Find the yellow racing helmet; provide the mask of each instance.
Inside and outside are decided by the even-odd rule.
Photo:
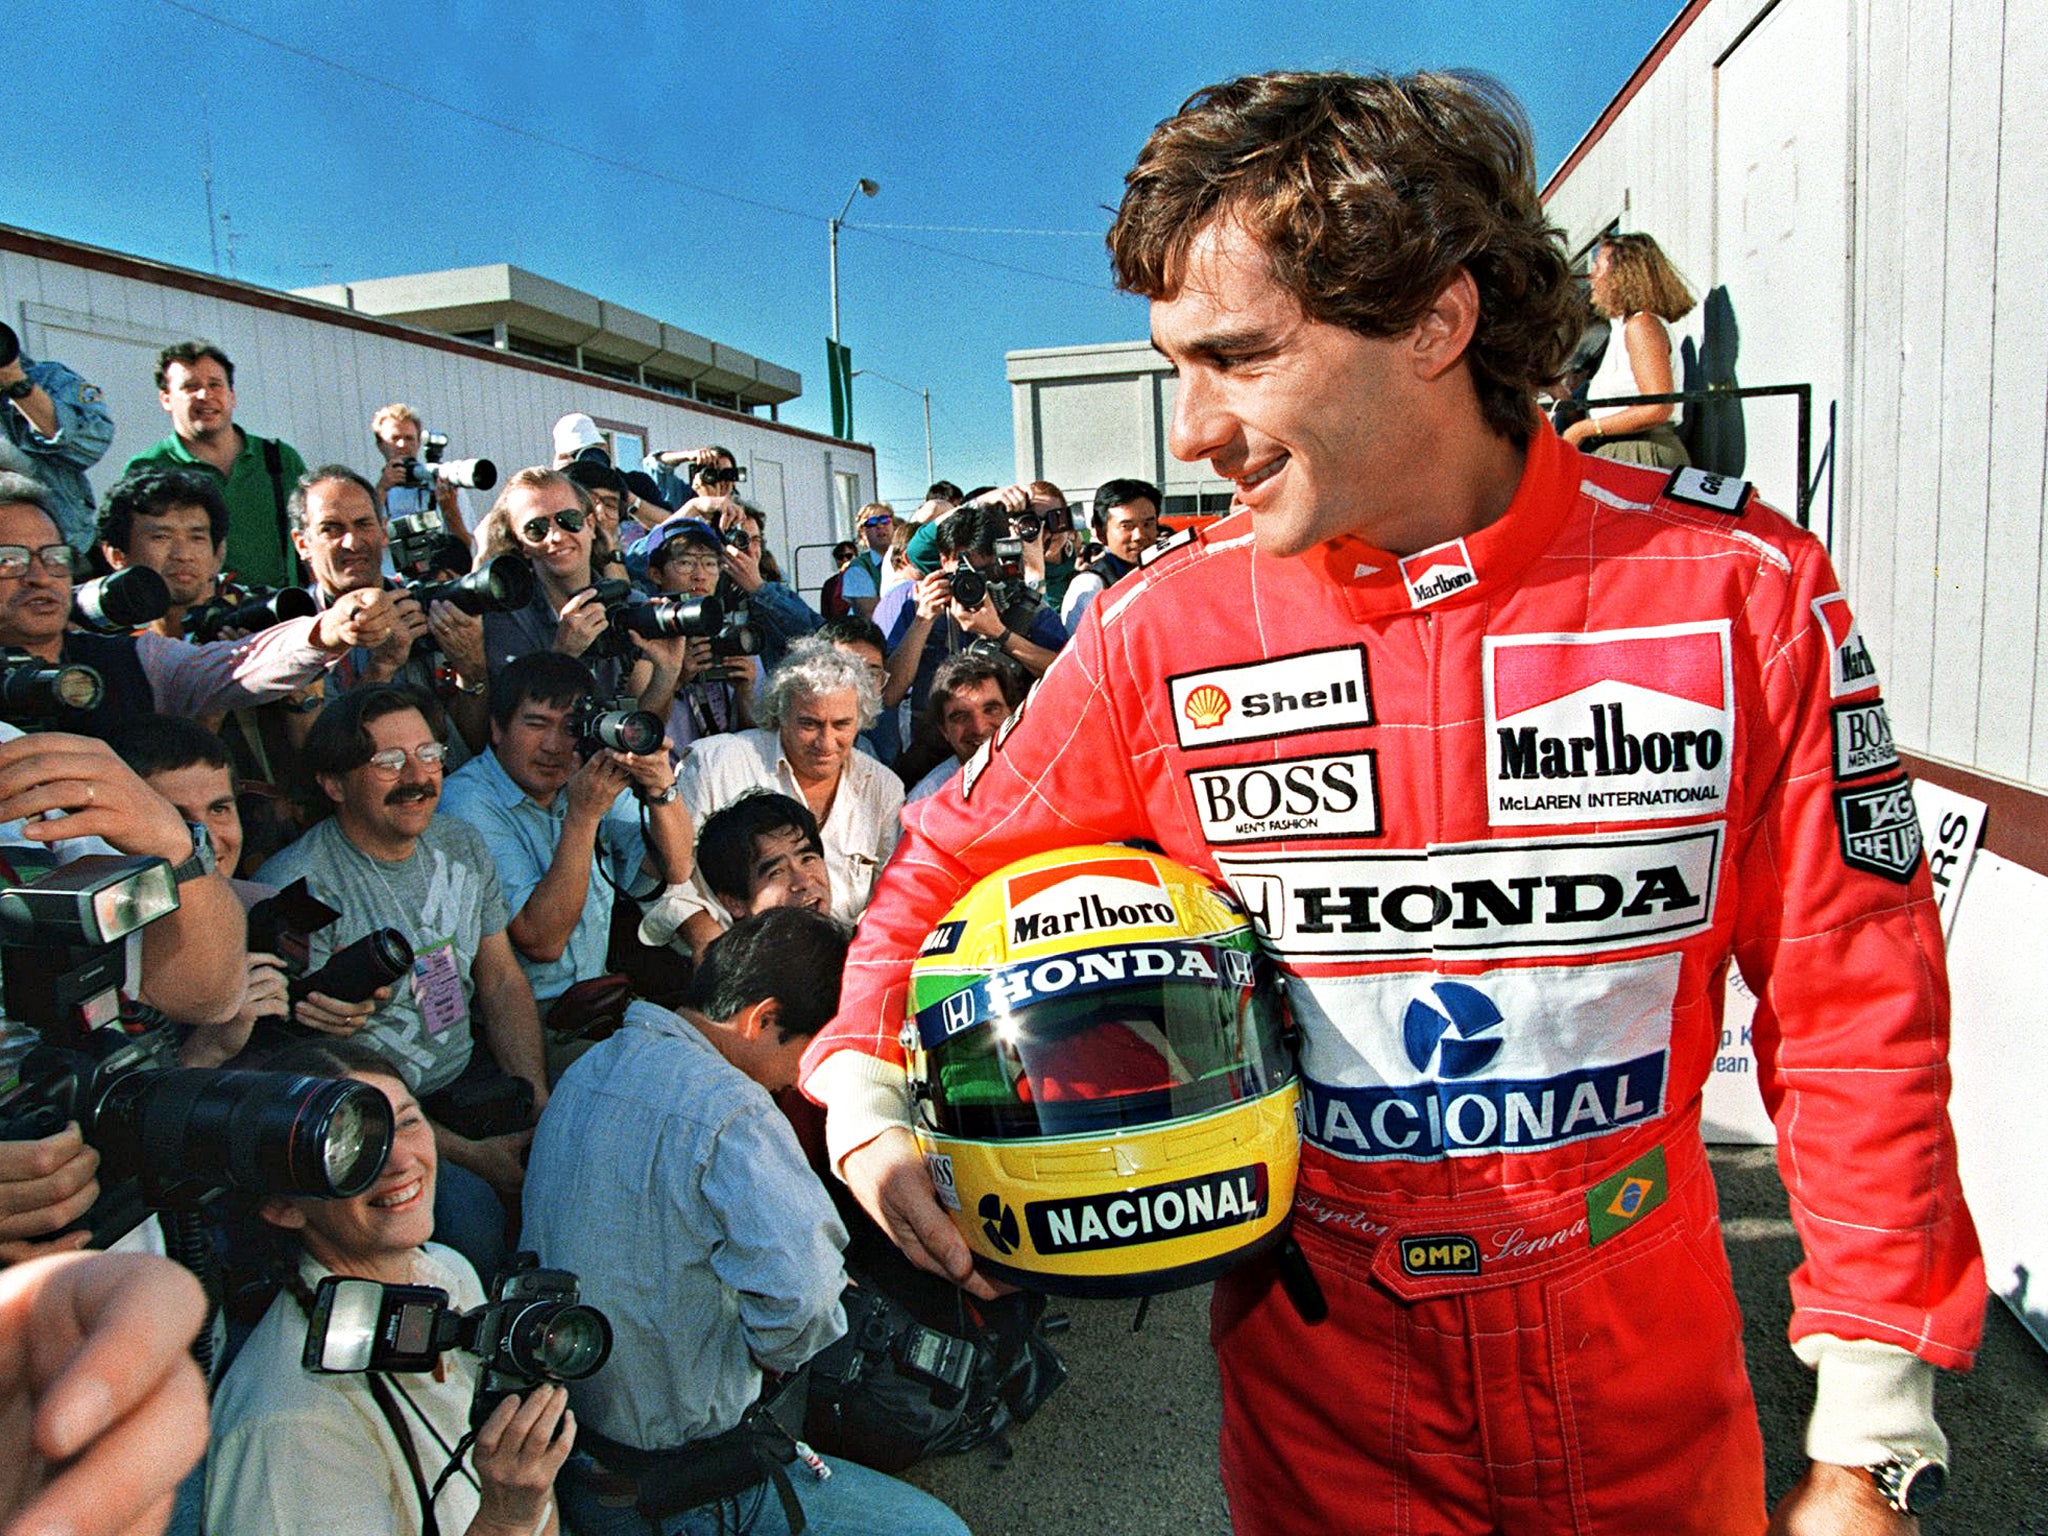
[[[1282,1238],[1293,1195],[1299,1154],[1296,1071],[1279,987],[1243,910],[1229,893],[1197,872],[1153,852],[1118,845],[1056,849],[1014,863],[981,880],[931,932],[913,966],[903,1040],[917,1115],[916,1133],[940,1197],[984,1270],[1031,1289],[1078,1296],[1138,1296],[1200,1282]]]

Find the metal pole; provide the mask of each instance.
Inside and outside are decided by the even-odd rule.
[[[833,342],[838,344],[840,337],[840,312],[837,250],[838,242],[839,221],[836,217],[828,222],[831,324],[830,336]]]
[[[927,486],[935,482],[931,418],[931,397],[929,388],[925,387],[921,392],[923,400],[924,411],[925,440],[927,463]]]

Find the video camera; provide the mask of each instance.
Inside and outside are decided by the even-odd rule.
[[[63,710],[90,710],[98,705],[104,694],[103,679],[94,668],[77,664],[51,663],[21,648],[0,649],[0,718],[27,731],[48,723]]]
[[[202,644],[220,640],[231,629],[247,634],[264,630],[288,620],[312,616],[318,612],[318,602],[310,591],[296,587],[247,587],[223,583],[212,598],[185,611],[184,630],[187,639]]]
[[[604,1365],[612,1348],[612,1329],[604,1312],[580,1302],[579,1279],[568,1271],[540,1268],[535,1253],[517,1253],[494,1283],[488,1303],[466,1313],[454,1311],[448,1293],[436,1287],[403,1285],[331,1275],[318,1284],[302,1357],[304,1370],[326,1374],[429,1371],[450,1348],[476,1355],[483,1367],[471,1411],[471,1426],[481,1426],[504,1397],[546,1384],[586,1379]]]
[[[162,858],[88,854],[29,884],[0,889],[0,1085],[0,1140],[41,1139],[75,1120],[100,1158],[100,1198],[80,1222],[102,1247],[140,1223],[151,1209],[189,1209],[229,1188],[260,1195],[351,1196],[371,1187],[390,1150],[393,1120],[385,1095],[366,1084],[259,1071],[180,1068],[176,1029],[150,1008],[123,1009],[118,990],[126,973],[127,938],[180,904],[171,865]]]
[[[124,634],[164,616],[172,605],[166,580],[155,570],[140,566],[131,566],[81,584],[73,589],[71,623],[76,627],[100,634]]]

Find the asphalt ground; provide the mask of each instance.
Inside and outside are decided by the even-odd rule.
[[[987,1446],[914,1468],[907,1477],[948,1502],[980,1536],[1228,1536],[1230,1526],[1217,1472],[1219,1386],[1207,1336],[1207,1287],[1155,1298],[1140,1332],[1131,1331],[1137,1303],[1061,1301],[1073,1324],[1058,1342],[1071,1376],[1029,1424],[1011,1432],[1007,1461]],[[2048,1536],[2048,1357],[2001,1303],[1992,1302],[1978,1366],[1968,1375],[1942,1377],[1936,1410],[1952,1442],[1954,1481],[1940,1509],[1922,1522],[1928,1536]],[[1791,1305],[1785,1279],[1800,1259],[1783,1189],[1767,1150],[1728,1148],[1712,1152],[1731,1267],[1745,1319],[1745,1343],[1765,1440],[1769,1493],[1774,1500],[1801,1473],[1803,1422],[1811,1400],[1811,1377],[1784,1343]],[[1368,1517],[1355,1528],[1359,1536],[1375,1530]]]

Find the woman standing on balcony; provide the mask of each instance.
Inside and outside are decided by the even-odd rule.
[[[1694,296],[1650,235],[1637,233],[1606,235],[1597,251],[1590,274],[1593,307],[1615,323],[1602,362],[1587,388],[1588,400],[1669,393],[1675,389],[1669,326],[1694,308]],[[1599,412],[1566,428],[1564,440],[1603,457],[1669,469],[1681,468],[1691,462],[1674,428],[1675,406],[1661,403],[1624,406]]]

